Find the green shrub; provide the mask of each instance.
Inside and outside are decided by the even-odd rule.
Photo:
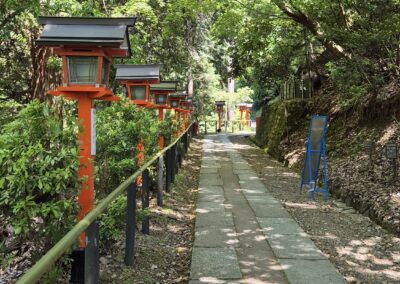
[[[161,122],[159,122],[159,129],[162,136],[163,134],[164,140],[164,146],[166,146],[170,144],[174,139],[174,133],[176,133],[177,129],[177,128],[173,123],[173,117],[170,110],[167,110],[163,121]]]
[[[53,115],[49,111],[45,104],[34,101],[22,109],[13,121],[5,125],[0,135],[0,212],[5,218],[6,222],[5,226],[11,225],[14,230],[15,234],[21,234],[31,240],[41,240],[43,244],[49,245],[60,238],[74,223],[76,216],[75,200],[79,187],[79,181],[77,177],[78,161],[77,157],[76,128],[76,122],[72,121],[65,123],[66,127],[62,129],[62,123]]]
[[[109,193],[139,168],[136,161],[137,151],[136,147],[140,140],[143,139],[145,148],[145,159],[151,158],[159,150],[158,145],[158,124],[155,112],[153,111],[138,107],[126,101],[123,101],[114,103],[110,106],[98,109],[97,114],[97,153],[95,157],[96,175],[96,191],[102,196]]]

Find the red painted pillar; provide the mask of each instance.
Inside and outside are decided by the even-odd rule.
[[[79,152],[79,162],[78,175],[82,180],[82,187],[78,197],[79,212],[78,213],[78,221],[82,220],[88,212],[92,210],[94,203],[94,172],[93,157],[91,148],[92,132],[92,100],[84,94],[78,96],[78,119],[79,125],[78,130]],[[80,247],[86,247],[85,235],[83,232],[80,237],[79,244]]]
[[[250,111],[248,110],[246,110],[246,122],[247,126],[251,127],[250,126]]]
[[[187,116],[186,111],[182,113],[183,127],[182,126],[183,130],[184,131],[185,131],[187,126]]]
[[[243,115],[243,110],[240,110],[240,120],[241,128],[243,129],[244,128]]]
[[[136,160],[139,167],[143,165],[145,159],[144,152],[145,148],[144,147],[144,141],[142,137],[141,139],[140,137],[139,142],[136,147],[137,153]],[[142,186],[142,177],[141,175],[137,177],[137,184],[138,186]]]

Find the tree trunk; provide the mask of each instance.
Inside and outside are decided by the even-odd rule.
[[[306,15],[300,10],[296,8],[292,7],[284,0],[273,0],[276,6],[278,6],[281,11],[288,16],[294,21],[300,24],[309,30],[315,37],[334,57],[338,59],[343,58],[349,58],[352,56],[345,51],[343,47],[333,41],[328,39],[320,28],[319,22],[314,21]]]
[[[194,90],[194,86],[192,70],[191,66],[190,66],[188,71],[187,82],[187,94],[189,98],[192,98],[193,96]]]
[[[37,37],[36,32],[32,32],[30,35],[31,40],[30,45],[30,50],[32,66],[32,70],[30,88],[30,96],[29,100],[37,99],[43,102],[47,97],[47,93],[50,89],[54,89],[61,84],[61,80],[60,71],[50,72],[47,69],[47,63],[50,57],[54,54],[52,49],[45,47],[39,47],[35,41]]]

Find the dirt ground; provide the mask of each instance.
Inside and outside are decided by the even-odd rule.
[[[111,284],[132,283],[188,283],[190,270],[192,245],[194,237],[195,208],[202,151],[202,141],[198,139],[192,139],[191,148],[183,162],[183,166],[176,177],[170,193],[164,193],[164,204],[162,208],[157,206],[155,197],[151,200],[150,209],[150,235],[142,235],[137,229],[136,242],[135,264],[133,268],[124,266],[124,238],[117,242],[110,248],[109,253],[100,258],[101,267],[100,272],[101,283]],[[138,229],[142,224],[138,223]]]
[[[300,179],[298,174],[283,166],[266,155],[263,150],[254,145],[248,138],[241,136],[232,136],[231,141],[239,147],[239,151],[246,160],[252,165],[274,196],[279,199],[304,230],[308,233],[319,248],[335,265],[349,283],[400,283],[400,238],[390,233],[366,217],[357,213],[354,209],[331,197],[328,202],[324,202],[321,194],[316,194],[316,201],[310,201],[308,191],[299,192]]]

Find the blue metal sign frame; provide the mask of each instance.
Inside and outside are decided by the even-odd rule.
[[[327,163],[326,158],[325,137],[327,126],[328,126],[329,118],[328,116],[312,115],[308,135],[308,139],[305,152],[304,163],[301,180],[300,189],[301,193],[304,185],[308,185],[309,187],[310,198],[314,200],[314,192],[323,192],[325,201],[327,201],[329,196],[327,185]],[[312,147],[311,139],[316,137],[312,137],[313,127],[317,120],[322,121],[323,125],[322,133],[318,134],[322,137],[317,137],[318,144],[320,144],[315,150]],[[318,188],[318,183],[319,173],[321,158],[323,158],[323,188]]]

